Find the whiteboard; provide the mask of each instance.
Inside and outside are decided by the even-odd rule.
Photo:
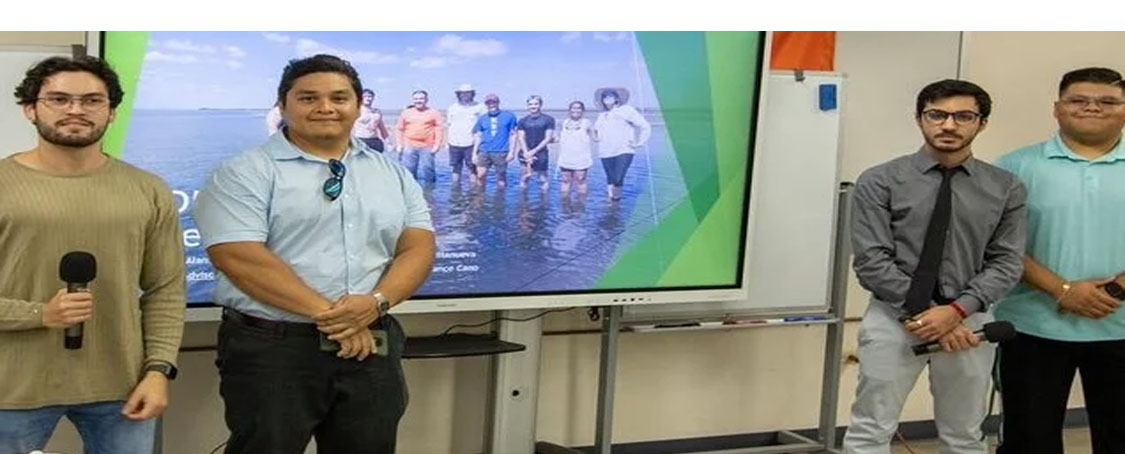
[[[20,106],[16,104],[13,92],[23,79],[27,70],[35,64],[44,59],[55,56],[70,56],[72,51],[66,46],[0,46],[0,86],[8,97],[0,104],[0,123],[3,127],[0,136],[0,158],[19,152],[29,150],[35,146],[37,134],[34,128],[23,114]]]
[[[728,315],[745,314],[749,315],[828,312],[839,182],[840,112],[845,91],[843,76],[821,73],[806,74],[802,82],[791,72],[774,72],[769,75],[764,88],[751,183],[747,252],[744,277],[748,285],[748,298],[738,301],[661,305],[625,306],[625,320],[692,319],[720,318]],[[836,85],[836,109],[821,110],[819,104],[820,85]]]

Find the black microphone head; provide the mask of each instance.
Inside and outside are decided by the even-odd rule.
[[[73,251],[65,254],[60,261],[59,268],[59,276],[62,281],[69,283],[88,283],[94,280],[96,276],[96,261],[94,256],[88,252],[78,251]]]
[[[1005,321],[996,321],[985,324],[983,328],[985,340],[995,343],[1007,341],[1013,339],[1016,335],[1016,331],[1012,323]]]

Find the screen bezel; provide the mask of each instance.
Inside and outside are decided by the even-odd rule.
[[[748,297],[747,281],[748,239],[752,221],[750,214],[752,180],[758,143],[757,132],[762,103],[765,93],[768,68],[765,64],[768,54],[768,32],[758,31],[759,36],[755,72],[757,78],[756,95],[751,102],[752,116],[749,126],[748,151],[739,244],[740,251],[735,283],[730,285],[661,287],[575,290],[514,293],[423,295],[412,297],[408,304],[399,305],[392,312],[396,314],[498,310],[541,309],[581,306],[597,306],[735,301],[744,300]],[[221,308],[212,302],[188,302],[188,321],[219,320]],[[87,54],[104,58],[105,31],[89,31],[86,35]]]

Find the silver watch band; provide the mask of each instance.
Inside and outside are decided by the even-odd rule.
[[[391,306],[390,300],[381,292],[376,291],[371,293],[376,301],[376,308],[380,316],[386,314],[389,310]]]

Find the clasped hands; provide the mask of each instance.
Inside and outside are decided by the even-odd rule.
[[[938,341],[943,350],[947,352],[957,352],[974,348],[980,344],[980,338],[968,328],[962,324],[963,318],[958,310],[951,305],[931,305],[930,309],[908,319],[904,323],[907,331],[928,342]]]
[[[354,358],[360,362],[376,351],[375,341],[368,327],[381,316],[378,309],[378,302],[372,294],[347,294],[342,297],[328,310],[315,315],[311,318],[316,322],[318,330],[328,335],[328,339],[338,342],[342,348],[336,353],[338,357],[348,359]]]

